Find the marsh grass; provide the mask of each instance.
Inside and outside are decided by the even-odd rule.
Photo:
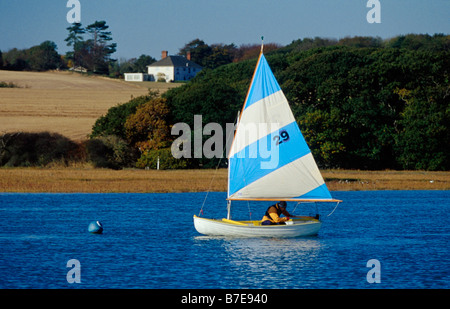
[[[227,169],[211,170],[151,170],[129,169],[122,170],[96,169],[87,164],[75,164],[65,168],[58,167],[57,165],[52,168],[0,168],[0,192],[27,192],[72,193],[78,192],[83,193],[153,193],[219,191],[227,191]],[[450,172],[400,171],[360,171],[338,170],[324,170],[322,173],[329,189],[335,191],[382,190],[450,190]]]
[[[369,171],[337,170],[324,170],[322,173],[329,189],[333,191],[345,191],[350,190],[354,191],[363,190],[446,190],[450,189],[450,172],[409,171]]]
[[[130,169],[117,171],[106,169],[97,169],[85,167],[79,168],[70,167],[72,168],[59,168],[49,169],[27,168],[0,169],[0,192],[60,192],[113,193],[117,192],[130,193],[163,192],[161,193],[174,192],[186,192],[207,191],[209,187],[211,191],[223,191],[226,186],[226,177],[227,173],[219,172],[217,174],[216,181],[212,182],[210,177],[213,173],[209,170],[175,170],[167,171],[145,170]]]

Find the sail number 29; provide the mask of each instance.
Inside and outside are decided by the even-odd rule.
[[[282,130],[279,135],[275,135],[273,138],[273,141],[275,141],[275,145],[278,145],[289,140],[289,135],[287,131],[286,130]]]

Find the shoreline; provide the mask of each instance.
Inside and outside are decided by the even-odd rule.
[[[0,192],[5,193],[169,193],[186,192],[227,191],[227,178],[228,174],[226,169],[213,170],[209,169],[189,170],[152,170],[130,169],[119,170],[99,169],[88,167],[34,168],[0,168]],[[339,170],[320,170],[330,191],[416,190],[450,190],[450,171],[441,172],[421,171],[395,171],[389,170],[381,171]]]

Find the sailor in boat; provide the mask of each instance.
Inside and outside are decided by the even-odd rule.
[[[269,207],[266,212],[263,218],[261,223],[262,225],[266,225],[285,224],[286,221],[290,220],[291,217],[299,217],[297,216],[292,215],[286,210],[287,204],[285,201],[282,201],[278,203]],[[285,217],[279,217],[282,213]]]

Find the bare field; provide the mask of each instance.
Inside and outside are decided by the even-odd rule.
[[[59,133],[73,140],[83,140],[90,134],[94,123],[99,117],[105,114],[110,107],[127,102],[132,98],[148,93],[148,89],[157,90],[162,93],[173,87],[177,87],[181,84],[159,83],[135,83],[102,77],[82,75],[77,73],[59,72],[27,72],[5,71],[0,70],[0,81],[13,83],[21,88],[0,88],[0,132],[39,132],[46,131]]]
[[[0,192],[35,192],[68,193],[78,192],[89,193],[134,193],[159,192],[164,193],[177,192],[227,191],[227,169],[211,170],[147,170],[129,169],[117,171],[105,169],[96,169],[86,166],[82,167],[56,168],[0,168]],[[359,171],[337,170],[323,170],[322,173],[329,189],[335,191],[382,190],[450,190],[450,172],[398,171]]]

